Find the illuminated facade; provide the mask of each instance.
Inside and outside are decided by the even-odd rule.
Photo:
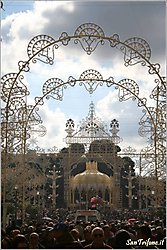
[[[101,198],[106,206],[113,208],[122,208],[122,201],[120,185],[120,171],[123,163],[122,158],[116,155],[120,150],[119,146],[115,145],[121,141],[121,139],[117,134],[119,131],[119,122],[115,119],[110,122],[110,129],[108,130],[106,125],[96,116],[93,102],[91,102],[88,115],[86,118],[81,121],[77,131],[75,131],[75,126],[73,120],[69,119],[66,124],[66,130],[67,134],[66,141],[68,147],[61,150],[62,164],[64,171],[64,193],[65,203],[67,207],[75,208],[84,204],[85,209],[91,207],[90,201],[93,196],[97,196]]]

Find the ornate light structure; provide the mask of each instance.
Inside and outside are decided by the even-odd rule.
[[[1,114],[2,142],[2,152],[4,155],[4,166],[2,163],[2,168],[4,168],[3,185],[2,191],[3,193],[3,206],[6,207],[6,180],[5,165],[8,165],[8,155],[15,153],[23,155],[22,161],[24,166],[27,140],[30,136],[30,132],[38,126],[42,122],[38,112],[38,106],[44,103],[44,98],[53,98],[57,100],[62,100],[64,89],[69,85],[73,88],[78,82],[83,86],[91,93],[105,82],[108,87],[115,85],[119,92],[119,100],[124,101],[131,98],[138,100],[137,105],[143,108],[144,115],[140,120],[140,125],[139,134],[143,136],[149,135],[151,142],[147,150],[153,154],[154,162],[154,172],[157,179],[165,164],[165,150],[166,112],[165,108],[166,84],[166,78],[160,74],[160,64],[150,62],[151,50],[149,45],[144,39],[136,37],[129,38],[122,42],[118,34],[106,36],[102,28],[94,23],[83,23],[75,31],[73,35],[69,35],[64,31],[57,40],[47,35],[39,35],[34,37],[29,43],[27,47],[28,60],[24,61],[18,61],[18,73],[8,73],[2,77],[1,97],[3,105]],[[90,56],[98,46],[107,44],[112,48],[116,48],[122,52],[124,63],[126,67],[132,66],[136,64],[140,64],[148,69],[148,74],[156,76],[154,83],[155,85],[150,95],[155,104],[152,108],[147,106],[147,98],[139,98],[139,85],[133,80],[127,79],[123,79],[116,83],[112,76],[105,80],[103,79],[100,73],[93,70],[89,70],[83,73],[77,81],[74,77],[70,77],[66,82],[58,78],[54,78],[50,79],[44,83],[41,97],[36,97],[34,105],[27,104],[26,96],[30,94],[24,83],[24,73],[29,73],[31,64],[39,61],[51,65],[54,63],[55,53],[60,46],[67,46],[72,40],[76,46],[80,45],[83,50]],[[43,135],[47,131],[43,128],[39,129]],[[5,225],[5,217],[3,221]]]
[[[138,182],[139,188],[138,193],[139,209],[143,208],[142,207],[142,196],[145,195],[146,203],[146,207],[148,207],[147,202],[148,204],[148,193],[147,186],[152,188],[153,187],[151,186],[156,187],[156,191],[154,191],[154,195],[155,201],[154,203],[155,207],[158,207],[162,198],[162,201],[165,195],[165,191],[164,188],[166,180],[166,170],[165,166],[161,168],[158,169],[158,176],[155,175],[154,160],[155,155],[153,151],[150,151],[150,147],[148,145],[145,149],[144,147],[139,153],[135,148],[130,147],[132,146],[127,146],[129,147],[123,149],[121,154],[120,152],[119,155],[122,156],[127,156],[131,158],[132,160],[136,161],[135,167],[137,171],[135,172],[138,176]],[[145,187],[145,191],[141,190],[144,185]],[[162,155],[158,156],[161,157]]]
[[[96,116],[95,111],[94,103],[92,101],[89,107],[89,111],[88,115],[85,120],[83,119],[80,123],[80,124],[77,130],[75,130],[75,126],[74,122],[71,118],[67,121],[66,126],[67,137],[66,137],[65,141],[67,145],[69,145],[73,143],[81,143],[87,146],[91,144],[94,140],[109,140],[114,143],[118,144],[121,140],[121,139],[117,134],[119,131],[119,124],[117,120],[113,119],[110,124],[110,129],[108,132],[107,126],[101,119]]]
[[[128,174],[125,178],[123,175],[122,179],[123,178],[128,180],[128,185],[127,185],[124,187],[128,189],[128,195],[127,193],[128,201],[128,206],[131,210],[132,206],[133,193],[133,189],[136,187],[132,185],[132,180],[137,177],[133,177],[132,175],[131,166],[129,166],[129,169]],[[126,171],[123,172],[126,173]]]
[[[56,166],[54,164],[53,166],[53,170],[50,170],[49,172],[51,175],[46,176],[50,179],[52,179],[52,186],[51,184],[52,192],[52,204],[53,208],[56,208],[56,197],[59,195],[56,193],[56,189],[58,186],[56,183],[57,179],[62,177],[60,174],[60,170],[56,170]]]
[[[84,145],[84,154],[86,158],[90,160],[93,159],[97,161],[101,161],[107,163],[110,169],[113,167],[114,177],[112,180],[113,186],[117,186],[117,191],[113,192],[112,197],[112,206],[117,206],[119,193],[119,187],[120,183],[119,178],[119,174],[117,158],[116,146],[122,139],[117,135],[119,131],[119,124],[117,120],[113,119],[110,124],[110,129],[108,129],[106,124],[98,117],[96,116],[95,111],[94,103],[92,101],[89,107],[89,111],[87,117],[81,121],[79,126],[75,130],[75,125],[73,120],[69,119],[66,124],[66,129],[67,135],[65,140],[69,148],[69,152],[68,167],[65,168],[64,180],[67,186],[65,189],[65,197],[66,203],[71,205],[69,189],[70,185],[70,178],[71,154],[72,145],[78,143],[76,144]],[[108,163],[109,159],[104,159],[107,157],[103,156],[104,152],[108,152],[108,156],[112,162],[113,166]],[[97,150],[93,149],[93,143],[97,143],[99,144],[94,147],[97,147]],[[111,185],[110,188],[110,199],[109,203],[111,206]],[[74,198],[74,191],[72,188],[72,195]],[[74,201],[72,201],[73,205],[74,207]],[[108,151],[107,149],[108,146]]]

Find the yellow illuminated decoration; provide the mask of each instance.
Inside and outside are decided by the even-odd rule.
[[[81,186],[85,187],[86,189],[90,187],[90,186],[97,187],[103,186],[104,188],[104,185],[109,188],[111,187],[111,178],[107,175],[102,173],[97,170],[97,162],[87,162],[86,165],[86,170],[83,172],[79,174],[78,174],[73,178],[72,183],[73,188],[75,188]]]

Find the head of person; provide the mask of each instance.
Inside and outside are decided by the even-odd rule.
[[[28,242],[25,236],[20,234],[16,235],[17,236],[13,239],[12,244],[12,248],[15,249],[28,249]]]
[[[19,229],[15,229],[11,231],[11,238],[13,238],[14,239],[17,235],[21,233]]]
[[[39,235],[36,233],[34,232],[30,234],[29,241],[30,245],[34,246],[38,245],[39,239]]]
[[[59,223],[55,225],[54,228],[53,228],[49,231],[51,232],[53,237],[56,239],[58,239],[69,232],[68,227],[68,225],[64,223]]]
[[[83,234],[84,232],[84,238],[87,242],[88,241],[92,240],[92,231],[91,226],[86,226],[88,227],[84,228]]]
[[[159,234],[163,234],[163,230],[161,226],[157,226],[159,227],[156,227],[156,233]]]
[[[111,234],[109,225],[105,224],[102,228],[103,228],[105,238],[111,237],[110,236]]]
[[[78,230],[76,229],[72,229],[70,232],[74,239],[77,241],[80,239],[80,234]]]
[[[123,249],[127,248],[127,249],[129,248],[128,244],[128,240],[131,239],[130,234],[127,230],[121,229],[117,231],[115,235],[115,247],[119,249]]]
[[[49,227],[53,227],[54,225],[55,224],[51,221],[46,225]]]
[[[139,227],[137,233],[137,238],[139,239],[148,240],[146,239],[151,238],[152,235],[151,228],[147,225],[143,225]]]
[[[103,244],[104,240],[104,233],[103,229],[99,227],[95,227],[92,231],[92,238],[93,242],[95,245],[99,245],[99,246]]]
[[[30,233],[31,233],[35,231],[35,230],[34,226],[30,225],[30,227],[29,225],[27,229],[29,234]]]

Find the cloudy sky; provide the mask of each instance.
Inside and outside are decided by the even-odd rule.
[[[1,12],[1,59],[2,63],[1,72],[2,75],[12,72],[18,72],[18,61],[28,59],[27,52],[27,46],[31,39],[40,34],[46,34],[58,40],[62,32],[67,32],[69,36],[74,34],[77,27],[84,23],[94,23],[102,28],[106,36],[119,35],[121,42],[132,37],[140,37],[147,41],[151,48],[151,63],[161,63],[161,75],[165,75],[165,46],[166,42],[165,21],[166,4],[165,1],[59,1],[14,1],[4,0]],[[66,121],[70,118],[74,120],[76,128],[79,122],[87,116],[90,102],[93,101],[95,105],[96,114],[109,126],[111,120],[115,118],[119,121],[120,127],[119,136],[124,140],[119,144],[123,148],[130,146],[139,150],[147,145],[147,138],[143,138],[139,136],[138,131],[139,127],[138,123],[143,114],[141,109],[137,107],[137,103],[131,100],[124,102],[119,102],[118,97],[118,91],[114,87],[108,88],[106,86],[100,87],[91,95],[82,86],[74,86],[64,91],[63,101],[45,100],[45,104],[39,110],[43,123],[47,130],[47,134],[43,137],[37,138],[37,145],[46,150],[55,146],[60,148],[66,145],[63,139],[66,135],[65,130]],[[24,83],[28,86],[30,93],[27,99],[29,105],[34,103],[34,96],[42,96],[42,86],[47,79],[54,77],[67,81],[68,77],[72,76],[78,79],[83,72],[88,69],[93,69],[99,71],[105,80],[112,76],[116,82],[126,78],[132,79],[139,85],[140,91],[140,97],[147,97],[149,106],[153,104],[149,97],[151,91],[154,87],[155,76],[149,75],[146,68],[138,64],[134,66],[125,67],[123,61],[123,55],[118,49],[99,45],[91,55],[87,55],[79,45],[75,45],[71,42],[68,46],[59,48],[55,54],[55,60],[52,66],[40,62],[30,65],[30,72],[26,73]]]

